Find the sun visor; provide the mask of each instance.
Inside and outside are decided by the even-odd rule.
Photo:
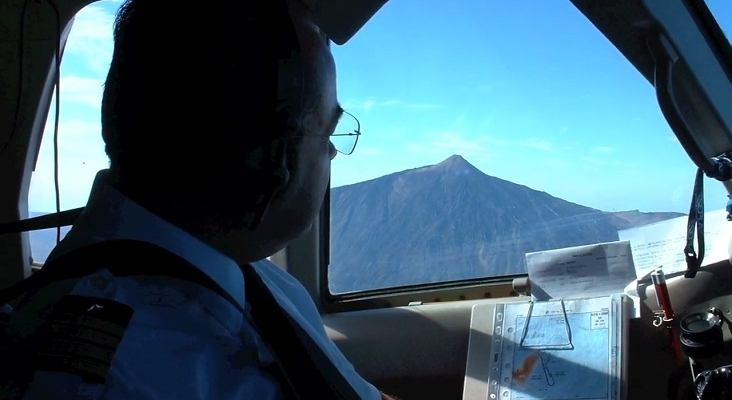
[[[355,35],[386,2],[388,0],[300,0],[310,9],[317,24],[327,35],[333,42],[339,45],[343,45]]]

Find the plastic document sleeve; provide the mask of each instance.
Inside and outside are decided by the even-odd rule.
[[[563,300],[512,302],[473,306],[468,361],[463,399],[516,400],[544,399],[549,400],[622,400],[626,399],[628,322],[630,314],[630,301],[624,294],[592,298]]]

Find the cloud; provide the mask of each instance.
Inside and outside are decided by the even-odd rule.
[[[425,103],[401,103],[404,107],[414,109],[435,109],[442,108],[442,105],[437,104]]]
[[[547,151],[553,151],[557,150],[556,146],[550,142],[542,139],[531,138],[525,140],[522,144],[527,147],[538,150]]]
[[[592,148],[591,151],[597,153],[606,153],[604,154],[615,152],[617,149],[613,147],[609,146],[599,146]]]
[[[466,155],[488,153],[499,147],[512,147],[517,148],[524,147],[546,153],[557,152],[571,149],[571,146],[563,145],[558,145],[548,141],[536,138],[514,141],[502,139],[498,139],[490,135],[471,135],[469,136],[458,133],[464,131],[461,129],[454,129],[431,136],[426,140],[421,142],[408,144],[405,148],[408,152],[431,154],[445,154],[445,153]],[[550,162],[553,166],[558,166],[558,162]],[[608,148],[603,150],[608,153]],[[458,118],[457,122],[462,118]]]
[[[61,84],[61,99],[62,107],[61,112],[63,116],[64,106],[70,103],[76,103],[90,106],[98,110],[100,110],[103,91],[103,80],[96,78],[69,75],[62,77]]]
[[[496,86],[492,84],[485,84],[479,85],[474,84],[470,85],[461,85],[457,86],[457,89],[463,91],[473,93],[486,93],[494,91]]]
[[[548,159],[543,161],[543,164],[548,167],[557,168],[569,168],[574,166],[574,164],[573,163],[563,159]]]
[[[425,103],[407,102],[400,100],[389,100],[381,101],[371,98],[366,100],[357,102],[344,102],[343,106],[347,110],[370,112],[373,108],[396,107],[400,107],[406,109],[421,110],[437,109],[443,107],[439,104]]]
[[[606,157],[596,156],[586,156],[579,159],[580,162],[576,164],[581,167],[584,166],[590,166],[601,167],[612,166],[616,168],[619,167],[624,167],[628,169],[628,170],[632,170],[632,166],[627,162],[622,162],[616,159],[610,159]]]
[[[360,107],[364,110],[362,111],[368,112],[371,110],[376,103],[374,100],[366,100]]]
[[[101,123],[99,120],[79,119],[72,119],[59,126],[59,137],[60,141],[59,145],[60,151],[64,151],[62,155],[79,154],[89,154],[93,153],[102,154],[104,149],[103,142],[101,138]],[[52,136],[53,132],[49,123],[49,129],[46,129],[46,133]]]
[[[108,159],[104,151],[104,145],[101,136],[101,126],[99,122],[86,119],[71,119],[64,121],[62,116],[58,132],[59,154],[59,183],[62,208],[67,209],[85,205],[94,178],[97,172],[108,167]],[[53,116],[51,112],[44,134],[36,167],[32,175],[29,197],[29,206],[31,211],[51,211],[55,210],[53,141],[54,133]]]
[[[594,166],[598,167],[605,166],[608,164],[607,160],[601,158],[587,157],[583,157],[580,159],[581,163],[580,165],[589,166]]]
[[[451,132],[448,132],[433,136],[425,142],[419,143],[411,143],[405,146],[406,150],[413,153],[436,154],[445,154],[449,155],[453,154],[468,155],[486,155],[494,145],[502,145],[503,142],[494,140],[491,136],[483,136],[468,139],[457,133]]]
[[[441,137],[435,141],[434,145],[439,148],[454,150],[457,153],[465,153],[467,154],[484,151],[486,139],[470,140],[463,139],[459,134],[447,133],[440,136]]]
[[[572,150],[573,146],[568,143],[560,143],[549,141],[544,139],[536,138],[527,138],[529,139],[520,140],[515,143],[518,146],[526,147],[533,150],[537,150],[543,152],[556,152]]]
[[[468,118],[468,113],[466,112],[462,112],[461,114],[457,116],[450,126],[450,130],[456,131],[463,130],[465,127],[466,122]]]
[[[357,146],[355,151],[359,155],[371,156],[383,154],[385,149],[373,147],[363,147]]]
[[[114,15],[106,10],[100,5],[91,4],[84,8],[75,16],[72,28],[68,38],[64,52],[64,62],[67,56],[79,57],[95,75],[104,76],[108,69],[112,54]],[[62,70],[65,64],[62,60]]]

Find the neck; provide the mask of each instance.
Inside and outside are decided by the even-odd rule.
[[[242,209],[247,209],[246,200],[235,196],[229,196],[224,202],[218,203],[213,202],[213,190],[208,188],[190,189],[197,186],[194,181],[183,190],[170,184],[164,185],[155,184],[160,180],[153,176],[148,176],[141,179],[119,179],[120,174],[110,171],[109,183],[127,197],[157,216],[203,241],[240,263],[257,261],[271,254],[270,245],[263,245],[261,238],[269,236],[260,229],[249,229],[248,221],[242,215]]]
[[[132,182],[128,180],[121,180],[118,173],[110,173],[109,184],[121,193],[136,203],[167,222],[199,238],[204,239],[213,233],[201,219],[196,216],[201,214],[190,208],[189,202],[184,200],[188,197],[169,188],[151,183],[147,180],[136,180]]]

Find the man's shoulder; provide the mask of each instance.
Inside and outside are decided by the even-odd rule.
[[[320,314],[310,294],[302,284],[293,276],[288,272],[279,267],[269,260],[262,260],[251,264],[268,287],[279,304],[284,310],[298,321],[302,325],[308,325],[308,330],[310,334],[325,338],[326,334]]]
[[[263,279],[276,298],[280,297],[284,297],[291,300],[295,304],[301,304],[306,303],[315,307],[314,303],[309,293],[299,280],[292,275],[269,260],[265,259],[251,264]]]
[[[381,395],[377,389],[360,376],[333,341],[328,336],[322,318],[310,294],[300,282],[289,273],[268,260],[263,260],[252,264],[269,288],[282,308],[287,312],[298,322],[320,347],[364,399],[382,399]]]
[[[288,272],[271,261],[267,259],[265,259],[258,261],[251,264],[259,274],[268,279],[278,283],[278,285],[286,285],[291,286],[294,288],[305,290],[304,286],[293,276]]]
[[[31,286],[27,292],[23,294],[17,308],[11,313],[16,314],[22,310],[24,314],[34,314],[53,305],[64,295],[73,294],[102,298],[110,296],[109,291],[120,290],[140,292],[154,288],[159,291],[164,286],[181,289],[191,286],[211,287],[203,282],[199,282],[199,278],[206,276],[185,260],[170,251],[148,243],[129,240],[108,240],[77,247],[47,261],[38,273],[36,284]],[[132,283],[123,283],[131,279]],[[193,289],[185,289],[189,292]]]
[[[106,239],[78,246],[57,255],[53,252],[49,262],[45,263],[52,265],[58,263],[60,259],[78,261],[95,261],[101,264],[119,260],[135,259],[139,260],[159,259],[176,260],[181,258],[171,251],[165,249],[152,243],[143,240],[123,239]]]
[[[65,253],[49,262],[43,269],[49,268],[54,270],[51,274],[58,277],[69,277],[78,278],[87,277],[107,269],[116,278],[135,276],[159,276],[167,278],[177,278],[209,288],[215,292],[224,291],[196,265],[172,251],[145,241],[122,239],[102,241],[81,246]]]

